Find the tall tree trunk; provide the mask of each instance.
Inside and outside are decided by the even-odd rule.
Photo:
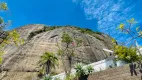
[[[50,73],[50,69],[51,63],[52,62],[48,61],[46,63],[46,74],[49,74]]]
[[[70,56],[68,56],[68,64],[69,62],[68,66],[69,65],[68,73],[70,76],[72,64],[72,57]]]

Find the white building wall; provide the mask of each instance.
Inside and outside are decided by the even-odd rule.
[[[90,64],[83,67],[92,66],[94,68],[94,72],[96,72],[108,69],[109,67],[110,69],[110,66],[114,67],[114,61],[113,60],[109,60],[105,59],[106,60],[103,60],[96,62]],[[63,73],[53,76],[53,80],[57,77],[61,79],[62,80],[64,80],[65,76],[65,73]],[[126,62],[121,61],[117,61],[116,63],[118,68],[118,66],[122,66],[127,63],[124,63]],[[75,69],[72,69],[71,74],[75,74]]]

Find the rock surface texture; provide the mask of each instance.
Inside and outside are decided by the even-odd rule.
[[[56,28],[53,30],[48,31],[39,33],[39,34],[34,35],[29,41],[28,37],[30,34],[32,32],[40,30],[44,28],[44,25],[36,24],[32,24],[34,25],[29,25],[21,27],[17,29],[16,30],[20,33],[22,38],[25,40],[25,44],[18,46],[10,45],[6,46],[5,51],[4,60],[2,66],[1,66],[5,72],[3,72],[4,76],[2,79],[3,80],[35,80],[38,72],[39,71],[38,62],[40,60],[40,56],[43,55],[44,52],[52,52],[57,53],[58,51],[57,42],[58,42],[60,46],[62,38],[62,36],[63,32],[67,32],[73,39],[76,38],[81,38],[83,41],[81,45],[82,46],[77,47],[75,51],[74,62],[84,62],[89,63],[94,62],[105,59],[108,55],[103,50],[103,48],[111,49],[112,47],[112,42],[111,44],[112,37],[111,39],[108,35],[102,34],[93,33],[92,35],[85,33],[81,33],[79,29],[74,27],[64,27]],[[57,73],[63,72],[63,66],[61,62],[60,62],[58,66],[53,70]],[[74,64],[73,62],[72,64]]]

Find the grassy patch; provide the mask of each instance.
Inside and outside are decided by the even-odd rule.
[[[80,30],[81,33],[86,33],[92,35],[93,34],[97,34],[102,35],[103,33],[97,31],[93,31],[90,29],[86,28],[82,28],[76,27],[79,31]]]
[[[103,41],[105,40],[94,34],[102,35],[104,33],[99,32],[95,31],[97,32],[92,31],[92,30],[87,28],[83,29],[84,28],[75,27],[79,30],[80,30],[81,33],[84,33],[89,34],[93,36],[99,40],[102,41]]]

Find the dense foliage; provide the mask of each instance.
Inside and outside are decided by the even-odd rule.
[[[0,10],[8,10],[8,8],[7,3],[3,2],[1,2],[0,5]]]
[[[49,74],[51,72],[51,68],[55,68],[55,64],[56,66],[58,59],[57,57],[54,53],[46,52],[45,51],[44,55],[41,56],[41,60],[39,62],[40,68],[41,66],[41,70],[40,74],[46,74],[44,73]],[[45,73],[45,71],[46,71],[46,72]]]
[[[70,34],[64,33],[63,32],[62,38],[62,42],[66,42],[64,43],[69,44],[73,42],[73,39],[68,35]]]
[[[82,67],[85,66],[81,63],[78,63],[76,64],[74,69],[76,70],[76,76],[80,79],[78,80],[87,80],[89,74],[93,72],[94,70],[92,66]],[[86,78],[87,79],[85,79],[85,78]]]
[[[82,67],[85,66],[81,63],[78,63],[76,64],[74,69],[76,70],[76,74],[78,77],[86,75],[88,75],[94,71],[92,70],[94,70],[92,66]]]
[[[138,55],[137,56],[136,48],[132,47],[118,46],[119,45],[115,46],[115,47],[114,51],[117,56],[118,59],[121,60],[125,61],[129,63],[132,62],[138,61],[142,58]]]
[[[140,61],[142,56],[141,55],[137,55],[137,54],[139,51],[139,50],[135,44],[135,42],[137,38],[141,38],[142,36],[142,31],[139,26],[137,27],[133,25],[138,23],[137,22],[134,18],[129,19],[131,20],[127,20],[127,23],[129,24],[120,23],[120,24],[117,29],[121,30],[124,34],[125,33],[131,37],[128,41],[127,39],[123,44],[120,45],[128,45],[126,44],[131,43],[131,47],[128,47],[115,45],[115,49],[114,49],[116,54],[120,60],[123,60],[127,62],[133,62]],[[114,42],[116,42],[116,40],[111,40]],[[135,31],[134,29],[135,27]]]

